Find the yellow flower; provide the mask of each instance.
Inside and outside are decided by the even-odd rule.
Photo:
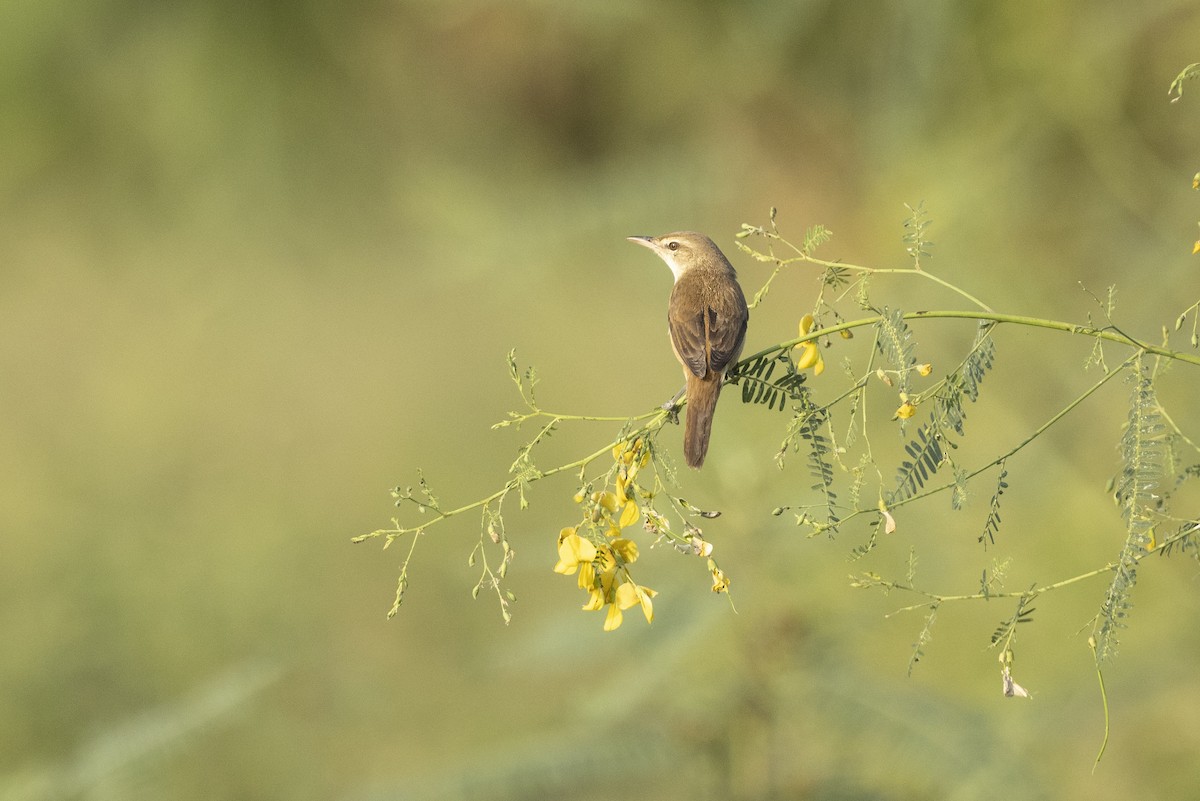
[[[604,593],[602,589],[598,587],[593,587],[590,591],[588,600],[582,608],[585,611],[597,611],[603,608],[604,604]]]
[[[811,368],[814,370],[814,375],[820,375],[824,369],[824,364],[818,344],[814,340],[800,343],[793,347],[793,350],[799,350],[800,354],[796,360],[796,365],[799,370],[803,370]],[[801,320],[799,326],[799,336],[806,336],[814,326],[814,317],[810,314],[806,314]]]
[[[578,582],[578,588],[590,591],[595,585],[595,580],[596,576],[594,563],[590,561],[579,563]]]
[[[606,510],[610,513],[615,513],[617,508],[617,497],[611,492],[604,491],[593,493],[592,500],[600,507]]]
[[[625,528],[637,522],[640,518],[640,511],[637,503],[632,500],[628,500],[625,504],[620,517],[619,522],[620,528]]]
[[[630,608],[636,604],[640,605],[648,623],[653,623],[653,609],[652,598],[657,595],[656,591],[643,587],[632,582],[625,582],[618,587],[616,592],[615,605],[622,610]]]
[[[588,587],[589,596],[588,600],[582,608],[586,611],[596,611],[602,609],[606,604],[611,603],[613,592],[613,584],[616,578],[615,566],[600,572],[592,585]]]
[[[824,370],[823,360],[818,346],[813,341],[809,341],[798,344],[793,348],[800,350],[800,354],[796,359],[796,365],[798,370],[814,369],[814,374],[819,374]]]
[[[905,400],[895,413],[894,418],[902,419],[905,420],[913,417],[916,412],[916,406],[910,401]]]
[[[621,625],[623,617],[622,611],[617,604],[610,604],[606,618],[603,627],[603,631],[613,631]]]
[[[619,627],[623,621],[623,611],[639,604],[648,622],[653,622],[653,606],[652,599],[657,595],[656,591],[619,577],[615,565],[600,574],[599,579],[589,590],[588,598],[582,608],[585,611],[599,611],[607,608],[603,630],[611,631]]]
[[[923,377],[929,376],[932,372],[932,367],[931,363],[922,363],[924,364],[917,365],[916,369],[919,375]]]
[[[612,450],[614,461],[628,466],[632,465],[639,452],[643,447],[643,441],[640,436],[631,442],[620,442],[615,445]]]
[[[634,497],[636,493],[640,490],[636,482],[636,477],[639,467],[635,464],[631,466],[622,466],[619,470],[614,480],[615,493],[615,497],[618,504],[622,504],[627,500]]]
[[[596,559],[597,553],[596,547],[589,541],[578,535],[573,527],[561,529],[558,546],[558,561],[554,567],[555,572],[566,575],[574,574],[581,564],[589,564]]]
[[[620,584],[617,588],[615,595],[614,603],[623,610],[629,608],[638,603],[635,584],[627,581]]]
[[[717,565],[712,559],[708,559],[708,567],[713,578],[713,582],[712,591],[716,593],[727,592],[730,584],[730,581],[726,575]]]
[[[617,566],[616,557],[610,544],[597,549],[597,555],[594,561],[603,578],[611,584],[611,574]]]
[[[728,578],[721,569],[717,568],[712,571],[713,582],[712,591],[718,593],[727,592],[729,588],[730,582]]]
[[[619,556],[624,563],[629,564],[637,560],[639,553],[637,545],[634,541],[627,539],[614,539],[610,544],[611,551]]]
[[[657,592],[649,588],[636,584],[639,603],[647,620],[648,624],[653,622],[653,605],[651,599],[657,595]]]

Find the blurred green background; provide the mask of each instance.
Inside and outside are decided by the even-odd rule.
[[[771,463],[786,418],[725,400],[706,470],[684,476],[684,497],[726,514],[705,526],[733,580],[738,615],[709,590],[702,564],[645,548],[641,576],[661,592],[652,628],[636,617],[606,635],[571,580],[552,574],[555,533],[574,516],[570,482],[537,485],[530,510],[509,517],[516,619],[506,628],[490,600],[471,601],[474,516],[436,529],[421,542],[402,614],[387,622],[401,550],[349,543],[395,515],[386,490],[424,471],[446,503],[471,500],[499,486],[522,434],[487,429],[518,403],[502,362],[510,347],[540,370],[545,407],[587,414],[637,414],[666,399],[680,384],[662,324],[670,273],[623,237],[686,228],[708,231],[732,258],[751,293],[768,271],[734,250],[733,232],[776,207],[785,234],[822,222],[836,233],[822,255],[877,266],[903,266],[903,203],[926,201],[935,245],[929,268],[1003,310],[1081,322],[1114,282],[1122,328],[1150,339],[1197,296],[1195,169],[1200,86],[1169,105],[1167,84],[1197,53],[1200,10],[1194,2],[548,2],[4,2],[0,11],[0,798],[348,799],[535,798],[1094,799],[1173,797],[1200,787],[1197,568],[1189,559],[1155,560],[1144,568],[1121,658],[1107,670],[1114,730],[1104,762],[1091,772],[1104,727],[1085,631],[1103,596],[1103,580],[1043,599],[1017,643],[1016,679],[1036,694],[1032,702],[1004,700],[988,636],[1012,605],[945,607],[912,679],[905,672],[921,616],[882,617],[914,599],[851,591],[846,573],[865,568],[900,576],[911,544],[929,586],[968,593],[994,558],[1012,558],[1010,590],[1103,566],[1119,549],[1124,527],[1107,496],[1128,389],[1115,385],[1011,464],[1000,539],[987,554],[975,542],[992,488],[984,481],[967,512],[951,515],[934,502],[865,563],[846,562],[860,531],[808,541],[772,507],[809,501],[800,462],[780,474]],[[1000,331],[1000,363],[971,414],[963,460],[982,460],[1012,446],[1097,377],[1080,369],[1090,345],[1061,335]],[[748,351],[792,336],[815,291],[812,270],[785,275],[752,321]],[[875,297],[906,308],[962,307],[931,285],[878,280]],[[971,337],[967,326],[933,322],[916,333],[934,364],[946,365]],[[1178,368],[1162,388],[1180,423],[1196,438],[1195,371]],[[602,425],[562,431],[538,462],[584,452],[615,433]]]

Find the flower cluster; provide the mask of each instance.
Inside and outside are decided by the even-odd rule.
[[[658,593],[633,581],[629,568],[638,559],[638,547],[634,541],[621,536],[622,530],[635,524],[642,518],[637,497],[649,498],[653,494],[637,486],[636,479],[639,470],[650,461],[650,451],[639,437],[632,442],[619,443],[613,450],[612,488],[588,494],[582,491],[575,496],[575,501],[584,505],[584,519],[580,524],[561,529],[558,539],[558,560],[554,567],[555,572],[565,575],[578,575],[578,587],[589,594],[582,608],[586,611],[607,610],[604,631],[614,630],[622,624],[624,610],[639,605],[649,623],[653,620],[653,598]]]
[[[648,622],[653,620],[652,598],[657,594],[654,590],[634,583],[627,566],[637,560],[638,546],[631,540],[618,537],[597,545],[577,533],[575,528],[569,526],[560,532],[558,549],[559,559],[554,568],[556,572],[566,575],[578,573],[579,588],[588,591],[588,599],[582,608],[586,611],[607,610],[603,629],[610,632],[620,626],[623,620],[623,611],[639,604]]]

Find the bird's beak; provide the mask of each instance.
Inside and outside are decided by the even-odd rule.
[[[643,246],[653,250],[657,250],[657,247],[653,237],[645,236],[629,236],[627,240]]]

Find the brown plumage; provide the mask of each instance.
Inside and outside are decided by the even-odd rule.
[[[735,364],[743,348],[748,319],[748,308],[733,267],[710,238],[697,232],[677,232],[658,237],[632,237],[628,239],[655,251],[671,269],[675,278],[668,309],[668,324],[673,350],[684,371],[687,402],[684,432],[684,456],[689,467],[698,468],[704,463],[711,433],[712,419],[726,371]]]

